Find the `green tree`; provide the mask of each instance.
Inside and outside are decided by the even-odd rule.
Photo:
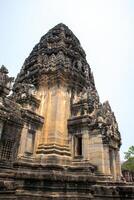
[[[127,159],[134,157],[134,146],[130,146],[132,147],[129,147],[128,151],[124,153],[125,155],[125,159],[129,160]]]
[[[123,154],[125,154],[125,158],[126,160],[127,161],[123,162],[122,166],[122,170],[125,170],[134,171],[134,146],[130,146],[132,147],[129,147],[128,151]]]

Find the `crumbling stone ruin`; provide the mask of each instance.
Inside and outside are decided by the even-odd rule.
[[[129,185],[122,181],[119,153],[121,142],[120,134],[115,116],[110,106],[108,101],[101,103],[96,89],[92,72],[86,59],[86,55],[81,46],[79,41],[68,27],[63,24],[58,24],[42,37],[39,43],[35,46],[23,65],[20,72],[15,80],[13,85],[13,78],[8,76],[8,71],[3,65],[0,69],[0,199],[9,200],[22,200],[26,199],[35,200],[48,200],[52,199],[63,200],[80,200],[95,199],[99,200],[106,199],[134,199],[134,189],[132,185]]]

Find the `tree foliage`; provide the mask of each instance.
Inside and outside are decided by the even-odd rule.
[[[129,147],[128,151],[123,154],[125,154],[125,158],[126,160],[127,161],[123,162],[122,166],[122,170],[126,170],[133,171],[134,173],[134,146],[130,146],[132,147]]]
[[[124,153],[125,155],[125,159],[130,159],[128,158],[134,157],[134,146],[130,146],[132,147],[129,147],[128,151]]]
[[[134,157],[130,158],[126,161],[124,162],[123,162],[122,166],[122,170],[126,170],[133,171],[134,173]]]

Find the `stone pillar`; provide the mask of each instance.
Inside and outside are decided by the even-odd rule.
[[[111,148],[113,149],[110,149],[109,153],[110,159],[110,168],[111,174],[113,177],[115,181],[116,179],[116,166],[115,153],[115,149]]]
[[[89,134],[87,130],[85,130],[83,134],[82,141],[83,157],[84,160],[89,160]]]
[[[3,121],[0,121],[0,140],[2,136],[3,128],[4,124]]]
[[[28,129],[26,125],[24,125],[24,126],[21,133],[20,144],[18,152],[18,158],[21,158],[25,156],[26,143],[27,137],[27,133]]]
[[[104,171],[105,175],[111,175],[110,166],[110,159],[109,150],[109,146],[106,144],[104,144],[104,167],[105,167]]]
[[[115,151],[115,155],[116,169],[116,178],[117,180],[121,180],[121,170],[120,157],[119,151],[117,148]]]
[[[95,165],[97,166],[99,172],[101,173],[105,173],[104,158],[104,151],[102,139],[101,134],[100,136],[96,130],[96,134],[95,132],[93,133],[89,133],[89,149],[88,147],[89,151],[88,149],[89,154],[88,154],[90,162]]]
[[[34,130],[30,130],[30,128],[27,132],[26,140],[25,151],[26,155],[32,155],[34,151],[34,147],[35,137],[35,131]]]

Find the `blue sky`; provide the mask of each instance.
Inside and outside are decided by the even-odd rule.
[[[71,29],[81,42],[81,44],[87,55],[87,59],[93,72],[97,89],[100,96],[101,102],[109,100],[112,108],[115,113],[119,126],[122,137],[121,158],[123,160],[123,152],[127,150],[129,146],[134,145],[134,135],[133,131],[134,119],[133,115],[134,113],[134,79],[133,81],[134,73],[134,55],[133,57],[134,49],[134,0],[11,0],[0,0],[0,42],[1,46],[0,51],[0,65],[4,64],[10,70],[10,75],[15,76],[19,71],[24,61],[31,51],[34,46],[49,29],[61,22],[67,25]]]

